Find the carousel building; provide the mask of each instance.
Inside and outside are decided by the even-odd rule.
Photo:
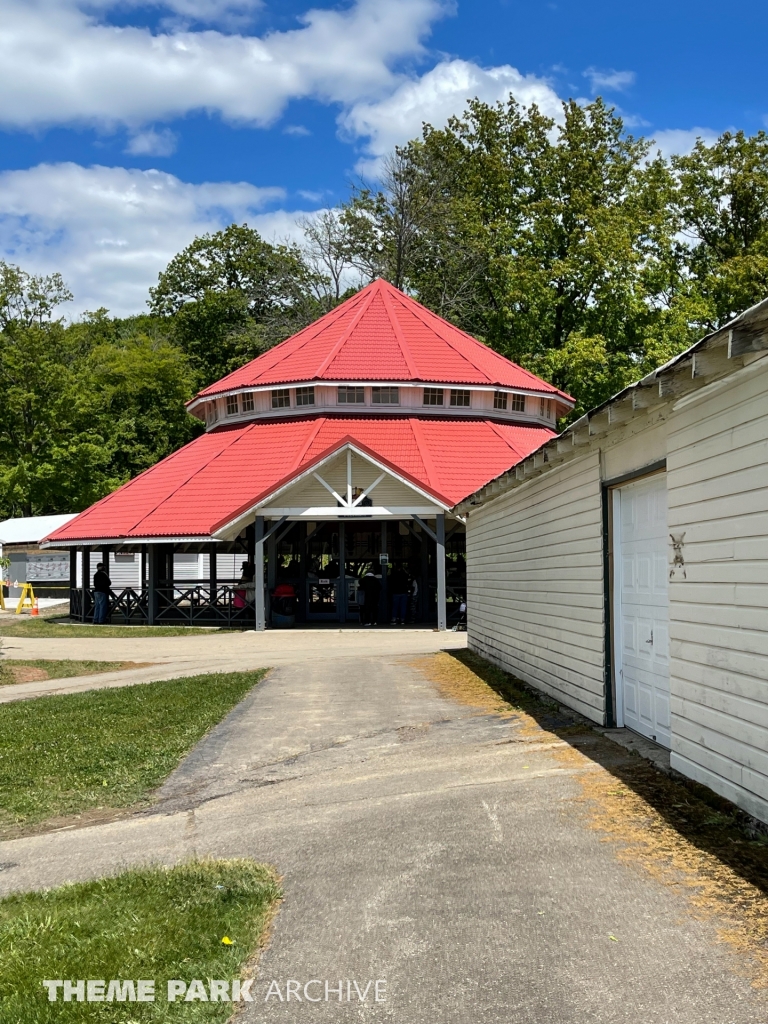
[[[110,604],[112,622],[214,624],[264,629],[272,621],[275,594],[295,594],[295,618],[300,622],[359,622],[361,581],[369,573],[379,578],[378,610],[368,609],[367,619],[390,622],[391,580],[409,578],[410,619],[447,628],[465,595],[464,521],[450,510],[463,499],[523,459],[555,433],[556,419],[572,409],[573,399],[446,322],[381,279],[377,280],[310,326],[199,393],[187,409],[205,423],[205,433],[49,534],[44,543],[55,549],[70,548],[71,614],[86,621],[92,617],[91,579],[97,562],[103,561],[113,582]]]

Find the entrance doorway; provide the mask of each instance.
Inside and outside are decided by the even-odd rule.
[[[614,572],[614,608],[617,696],[617,725],[628,727],[666,747],[671,747],[670,714],[669,624],[667,549],[667,500],[666,475],[662,473],[619,488],[613,492]]]
[[[297,597],[296,622],[356,623],[360,621],[360,581],[369,571],[379,578],[380,586],[376,617],[380,624],[390,623],[392,616],[391,579],[401,578],[404,572],[415,584],[408,604],[407,623],[433,623],[437,616],[437,574],[435,541],[417,523],[410,520],[340,519],[318,522],[291,522],[273,534],[267,545],[267,609],[273,592],[277,585],[290,584]],[[448,621],[451,626],[460,616],[459,608],[466,595],[465,568],[465,532],[462,524],[455,523],[446,532],[446,565]]]

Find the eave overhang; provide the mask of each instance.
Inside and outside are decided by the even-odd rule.
[[[723,386],[737,372],[748,369],[768,351],[768,297],[748,309],[723,327],[705,336],[686,350],[583,415],[559,435],[550,439],[523,459],[454,506],[452,513],[464,516],[532,478],[577,455],[590,438],[605,435],[618,424],[625,423],[640,411],[665,404],[677,408],[694,400],[698,393]]]

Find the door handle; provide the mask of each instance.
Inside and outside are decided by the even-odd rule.
[[[650,639],[646,640],[644,643],[653,645],[653,630],[651,630]]]

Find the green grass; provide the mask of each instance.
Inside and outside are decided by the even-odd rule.
[[[44,697],[0,705],[0,836],[17,833],[47,819],[148,803],[151,793],[210,728],[222,719],[265,674],[265,670],[248,672],[205,675],[82,693]]]
[[[113,662],[86,660],[9,659],[5,659],[0,665],[0,685],[19,682],[14,673],[15,667],[27,667],[40,669],[46,673],[48,679],[68,678],[105,672],[123,670],[141,666],[148,663],[122,662]]]
[[[70,624],[69,618],[57,620],[53,618],[20,616],[0,619],[0,637],[75,638],[126,638],[191,635],[217,633],[219,627],[149,626],[135,626]]]
[[[224,1024],[237,1004],[221,1002],[166,1002],[167,980],[235,979],[263,940],[273,909],[281,896],[276,876],[270,868],[245,860],[191,862],[170,869],[154,867],[127,871],[113,878],[69,885],[39,893],[19,894],[0,900],[0,1021],[4,1024],[50,1024],[57,1021],[126,1024],[176,1021],[185,1024]],[[155,981],[155,1002],[63,1002],[60,989],[57,1002],[50,1003],[42,979],[150,979]],[[221,944],[225,935],[232,940],[232,945]]]

